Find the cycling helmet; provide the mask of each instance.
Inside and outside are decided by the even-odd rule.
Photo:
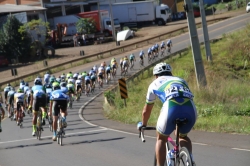
[[[15,88],[13,87],[10,88],[12,89],[10,90],[15,91]]]
[[[7,85],[7,86],[11,86],[9,82]]]
[[[29,83],[27,82],[26,81],[25,86],[29,86]]]
[[[69,84],[73,84],[72,80],[69,80],[68,84],[69,82]]]
[[[34,84],[37,85],[42,85],[42,83],[40,79],[41,78],[37,78],[34,80]]]
[[[60,83],[61,82],[61,78],[56,78],[56,81]]]
[[[48,70],[46,73],[46,74],[50,74]]]
[[[63,82],[59,85],[62,87],[66,87],[66,82]]]
[[[23,93],[23,89],[19,88],[17,92],[19,93]]]
[[[164,63],[160,63],[156,65],[153,69],[153,75],[155,75],[159,74],[163,72],[172,72],[171,66],[168,64]]]
[[[58,85],[53,86],[52,89],[55,90],[61,89],[60,85],[56,84]]]

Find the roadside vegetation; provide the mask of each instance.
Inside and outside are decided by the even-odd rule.
[[[198,130],[220,132],[237,133],[250,134],[250,97],[249,92],[250,70],[250,43],[249,39],[250,29],[250,25],[247,25],[245,29],[241,30],[236,33],[226,35],[224,34],[221,40],[211,44],[211,47],[213,62],[212,64],[206,61],[204,46],[201,46],[202,53],[207,82],[207,86],[198,90],[197,85],[191,48],[180,56],[165,60],[172,66],[174,75],[183,78],[187,81],[194,96],[194,101],[196,105],[198,113],[198,119],[193,129]],[[120,92],[116,91],[106,92],[105,95],[110,104],[104,104],[104,111],[107,118],[130,124],[135,124],[139,121],[141,121],[141,114],[145,101],[145,97],[147,92],[147,88],[154,78],[152,75],[152,68],[149,73],[147,71],[141,76],[133,82],[130,81],[127,86],[128,92],[127,107],[124,106],[124,102],[120,97]],[[149,121],[149,125],[155,125],[162,105],[158,99],[153,110]]]

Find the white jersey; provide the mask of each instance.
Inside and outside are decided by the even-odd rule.
[[[100,66],[98,69],[98,73],[104,73],[104,67]]]
[[[82,75],[80,73],[77,78],[80,79],[82,79]]]
[[[76,77],[77,78],[79,74],[75,73],[73,76],[74,79]]]
[[[14,95],[14,99],[15,103],[20,102],[24,102],[25,98],[25,94],[23,93],[15,93]]]
[[[146,98],[146,103],[151,104],[153,104],[157,96],[162,102],[163,103],[167,100],[169,100],[176,97],[187,98],[193,99],[193,95],[189,89],[189,88],[186,82],[182,79],[178,77],[170,76],[160,76],[149,85],[151,86],[149,86]]]
[[[76,80],[75,84],[78,85],[82,85],[82,80]]]
[[[73,78],[69,78],[71,79],[68,79],[68,84],[70,81],[74,84],[75,84],[75,80]]]
[[[50,77],[50,74],[45,74],[44,76],[44,80],[46,83],[46,79],[48,81]]]

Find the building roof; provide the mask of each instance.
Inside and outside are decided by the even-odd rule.
[[[0,5],[0,13],[13,13],[20,12],[33,11],[37,11],[48,10],[45,8],[36,6],[20,5],[8,4],[4,4],[6,5]]]

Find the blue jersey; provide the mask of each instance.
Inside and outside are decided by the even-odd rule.
[[[133,54],[130,55],[130,60],[134,60],[134,58],[135,58]]]
[[[34,85],[31,90],[31,92],[33,95],[33,97],[38,97],[38,98],[46,95],[45,90],[45,88],[41,85]]]
[[[94,75],[95,73],[95,71],[94,70],[90,70],[89,73],[89,75]]]
[[[168,46],[170,44],[172,44],[172,42],[173,41],[169,40],[167,42]]]
[[[152,51],[150,47],[148,50],[148,53],[151,53]]]
[[[51,92],[50,100],[53,100],[51,101],[56,100],[68,100],[69,99],[68,95],[66,95],[63,91],[59,89],[60,90],[55,90]]]
[[[23,92],[26,93],[27,91],[28,89],[29,91],[29,86],[24,86],[23,88]]]
[[[162,42],[161,45],[161,47],[165,47],[165,42]]]
[[[90,76],[85,76],[85,81],[90,80]]]
[[[68,88],[66,87],[61,87],[61,91],[66,94],[68,93]]]
[[[157,44],[154,45],[155,49],[158,49],[159,45]]]
[[[108,65],[106,68],[106,71],[110,71],[111,69],[110,65],[109,67]]]
[[[142,50],[139,54],[140,58],[141,57],[145,54],[144,53]]]
[[[14,96],[15,92],[14,90],[10,90],[7,95],[8,96]]]
[[[154,51],[155,49],[155,47],[153,45],[151,48],[151,51]]]
[[[4,88],[4,92],[9,92],[11,90],[11,86],[7,86]]]

